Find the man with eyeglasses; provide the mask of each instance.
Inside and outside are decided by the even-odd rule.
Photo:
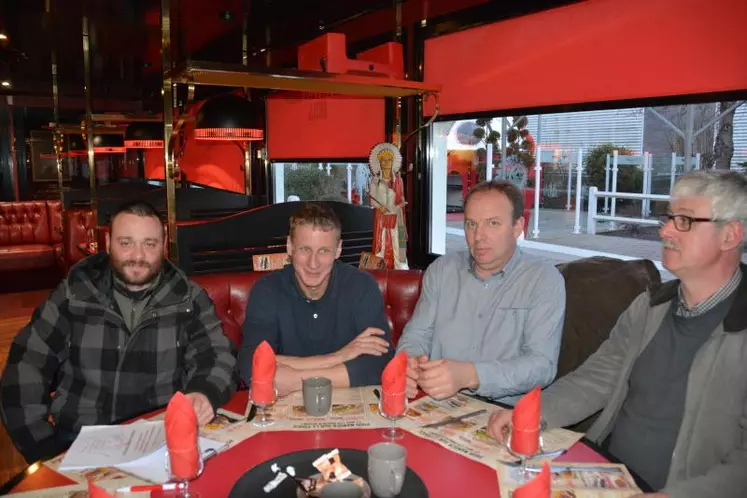
[[[646,496],[665,498],[743,498],[747,496],[747,282],[744,278],[745,266],[742,262],[747,216],[747,179],[736,172],[697,171],[680,178],[674,186],[669,211],[661,217],[662,265],[679,278],[640,294],[621,316],[605,342],[581,367],[551,385],[542,395],[543,415],[549,427],[570,426],[602,411],[586,436],[624,463],[655,492]],[[511,412],[502,410],[493,414],[488,429],[492,436],[503,442]]]

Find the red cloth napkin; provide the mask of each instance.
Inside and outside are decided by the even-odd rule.
[[[167,406],[165,418],[165,429],[166,441],[170,459],[171,474],[177,479],[191,479],[196,477],[199,469],[198,425],[192,402],[180,392],[176,392]]]
[[[547,463],[544,463],[541,471],[538,476],[515,490],[513,494],[513,498],[551,498],[551,478],[550,469]]]
[[[403,414],[405,409],[406,385],[407,361],[408,360],[406,352],[402,351],[393,358],[387,365],[382,373],[382,409],[384,413],[390,416],[398,416]]]
[[[256,404],[271,404],[275,399],[275,387],[274,383],[277,366],[275,353],[267,341],[262,341],[255,351],[253,357],[251,388],[251,400]]]
[[[531,455],[537,453],[539,449],[539,432],[541,416],[541,391],[539,387],[535,387],[534,389],[521,398],[515,406],[512,417],[511,449],[517,453],[525,455]]]
[[[112,498],[115,496],[111,494],[106,490],[100,487],[95,484],[90,478],[88,481],[88,494],[89,498]]]

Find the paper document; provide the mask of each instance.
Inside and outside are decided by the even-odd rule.
[[[152,453],[136,460],[132,462],[117,465],[118,468],[129,474],[156,484],[161,484],[169,481],[169,477],[166,469],[166,460],[168,451],[165,444]],[[198,443],[204,459],[207,451],[212,449],[218,452],[225,446],[225,443],[201,437],[200,436]]]
[[[63,459],[59,467],[60,471],[69,471],[93,468],[117,466],[121,464],[131,462],[150,454],[165,445],[165,434],[163,422],[158,421],[124,425],[102,426],[84,426]]]

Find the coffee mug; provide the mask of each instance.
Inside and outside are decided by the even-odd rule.
[[[398,444],[387,442],[383,442],[371,446],[368,450],[368,480],[374,494],[382,498],[392,498],[396,496],[401,492],[404,481],[407,468],[406,461],[406,449]]]
[[[307,414],[315,417],[327,415],[331,407],[332,395],[332,383],[330,379],[322,377],[311,377],[303,380],[302,386],[304,407]]]
[[[338,482],[333,482],[325,484],[321,492],[321,498],[363,498],[363,491],[359,485],[350,481],[340,481]]]

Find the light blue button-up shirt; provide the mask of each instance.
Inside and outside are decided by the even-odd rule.
[[[547,386],[556,375],[565,309],[565,287],[563,277],[555,267],[540,259],[517,250],[501,271],[484,280],[474,273],[469,252],[450,253],[437,259],[427,268],[419,300],[398,344],[398,351],[404,350],[411,356],[427,355],[431,360],[443,358],[474,363],[480,384],[474,393],[514,405],[518,397],[538,385]]]

